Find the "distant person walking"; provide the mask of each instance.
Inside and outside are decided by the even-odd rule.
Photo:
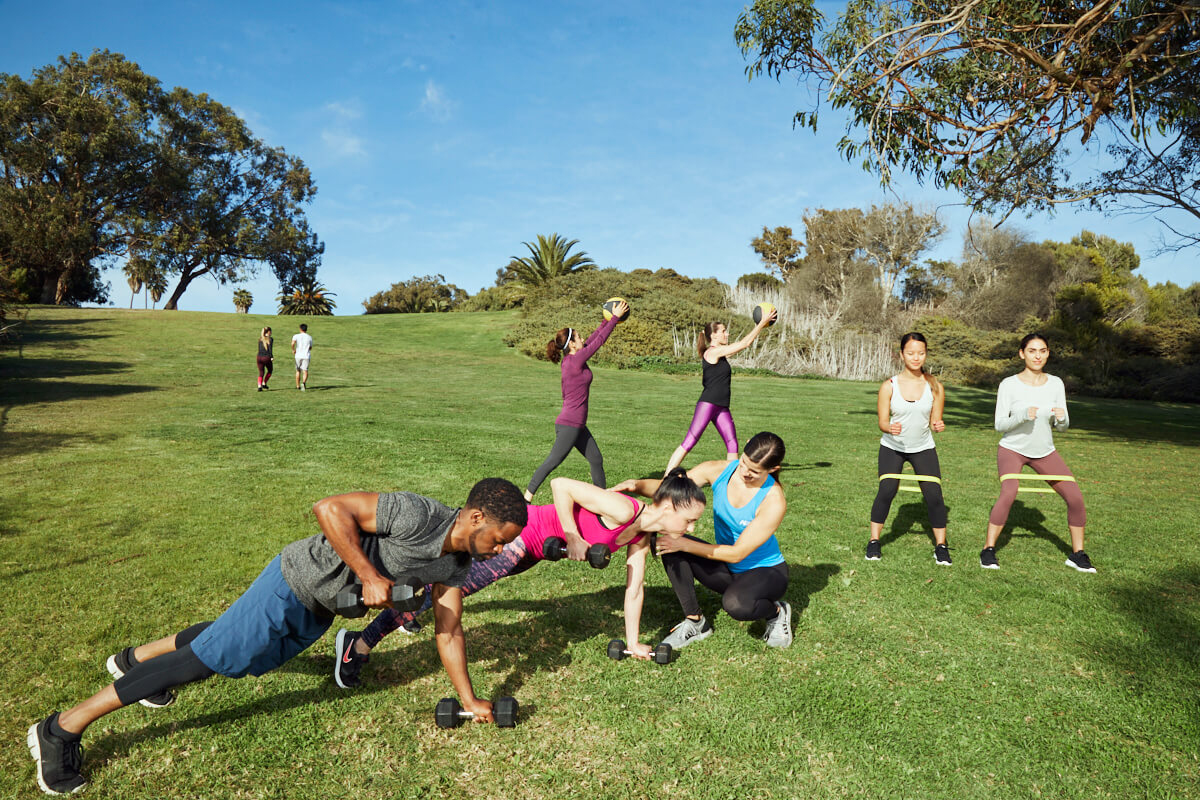
[[[272,329],[264,326],[258,341],[257,363],[258,371],[258,392],[268,388],[268,382],[273,372],[273,342]]]
[[[728,462],[738,458],[738,443],[735,425],[730,411],[732,370],[726,358],[749,347],[765,327],[773,323],[778,313],[773,310],[762,318],[748,334],[733,344],[729,343],[726,325],[720,322],[708,322],[697,337],[697,350],[702,360],[702,393],[696,405],[692,421],[681,444],[671,456],[665,474],[680,465],[685,457],[695,446],[710,423],[715,427],[726,445]]]
[[[1038,474],[1047,476],[1048,485],[1065,500],[1072,551],[1064,564],[1081,572],[1096,572],[1084,550],[1086,511],[1082,495],[1072,474],[1054,446],[1052,431],[1065,431],[1069,424],[1063,380],[1043,372],[1050,353],[1046,337],[1039,333],[1031,333],[1021,340],[1018,356],[1025,362],[1025,370],[1000,382],[995,409],[995,429],[1004,434],[999,443],[997,457],[998,472],[1001,477],[1001,492],[989,515],[985,544],[980,556],[981,567],[998,570],[996,546],[1018,491],[1019,479],[1004,476],[1020,473],[1026,463]],[[1060,475],[1066,480],[1054,480]]]
[[[611,309],[612,316],[600,325],[585,341],[574,328],[561,328],[547,345],[547,356],[553,363],[561,363],[562,410],[555,420],[555,439],[550,452],[531,478],[524,495],[527,502],[531,502],[538,489],[548,475],[562,463],[573,448],[578,450],[589,462],[593,484],[605,489],[606,481],[602,455],[598,445],[587,427],[588,403],[593,375],[587,364],[588,359],[603,345],[630,306],[622,300]]]
[[[300,332],[292,336],[291,348],[295,358],[296,366],[296,388],[302,391],[306,390],[313,339],[307,332],[307,324],[300,324]]]

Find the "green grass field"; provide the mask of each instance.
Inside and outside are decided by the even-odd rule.
[[[781,476],[790,507],[779,537],[789,564],[797,641],[787,651],[768,650],[756,636],[762,628],[732,621],[702,592],[716,634],[665,667],[606,658],[607,639],[622,635],[623,569],[550,562],[467,599],[464,621],[474,683],[481,696],[514,694],[523,705],[520,727],[436,729],[431,709],[450,690],[429,632],[386,639],[371,660],[368,687],[344,693],[330,680],[333,635],[269,676],[185,686],[168,709],[126,708],[100,721],[85,734],[87,797],[754,798],[1200,797],[1200,555],[1196,477],[1200,416],[1197,407],[1070,398],[1073,428],[1056,442],[1081,483],[1089,513],[1087,549],[1100,572],[1085,576],[1063,566],[1068,544],[1064,504],[1054,495],[1018,500],[1000,544],[1000,571],[981,570],[977,558],[996,483],[992,392],[950,387],[940,448],[955,566],[937,568],[920,495],[900,494],[885,529],[883,561],[863,561],[878,439],[874,384],[735,376],[733,409],[741,438],[767,428],[782,435],[790,450]],[[409,315],[310,319],[315,344],[309,392],[294,391],[287,343],[298,320],[251,315],[34,308],[19,346],[0,352],[0,538],[1,797],[39,796],[24,734],[30,723],[105,686],[107,655],[218,615],[286,543],[317,532],[310,505],[325,495],[353,490],[413,490],[458,505],[475,479],[498,474],[523,486],[550,446],[559,401],[557,369],[501,346],[509,314]],[[699,377],[597,369],[588,422],[604,450],[609,481],[658,473],[682,436],[699,390]],[[680,614],[660,565],[650,566],[643,639],[663,636]],[[254,343],[262,324],[275,326],[279,369],[271,392],[255,392]],[[687,463],[723,456],[720,438],[710,429]],[[573,454],[556,474],[587,479],[587,462]]]

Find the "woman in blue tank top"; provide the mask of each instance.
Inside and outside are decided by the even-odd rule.
[[[786,451],[781,437],[764,431],[748,441],[739,460],[733,462],[713,461],[701,463],[686,473],[698,485],[712,484],[715,544],[690,536],[659,535],[655,545],[686,616],[663,641],[676,649],[708,637],[714,629],[701,612],[695,587],[696,581],[722,595],[722,607],[732,618],[745,621],[764,619],[768,621],[763,638],[772,647],[788,647],[793,640],[790,605],[782,599],[788,586],[788,569],[775,534],[787,509],[784,494],[775,478]],[[657,480],[642,480],[620,483],[614,491],[632,491],[649,497],[657,487]]]

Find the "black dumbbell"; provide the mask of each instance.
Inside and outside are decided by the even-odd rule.
[[[475,717],[472,712],[462,710],[460,703],[454,698],[443,698],[437,704],[435,710],[435,720],[438,728],[450,728],[457,727],[465,719],[469,719]],[[498,727],[515,727],[519,708],[518,703],[514,697],[506,696],[496,700],[493,705],[493,716]]]
[[[557,561],[567,557],[567,543],[562,537],[548,537],[543,544],[543,554],[546,559],[553,561]],[[608,566],[612,553],[606,545],[599,543],[590,546],[587,551],[586,559],[593,568],[602,569]]]
[[[424,599],[424,583],[420,578],[408,577],[396,582],[392,587],[391,600],[394,608],[399,611],[414,611],[420,608]],[[335,602],[338,615],[350,618],[363,617],[367,611],[362,599],[362,584],[355,584],[337,593]]]
[[[631,651],[626,648],[625,642],[619,639],[613,639],[608,643],[607,653],[609,657],[614,660],[623,660],[627,655],[631,655]],[[672,648],[670,644],[665,643],[661,643],[653,649],[652,660],[656,663],[662,665],[670,662],[672,653]]]

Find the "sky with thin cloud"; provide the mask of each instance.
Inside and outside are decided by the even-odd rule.
[[[319,278],[336,296],[339,314],[360,314],[366,297],[412,276],[438,274],[471,293],[493,284],[497,271],[539,234],[573,238],[601,267],[672,269],[693,277],[716,277],[728,283],[763,268],[749,243],[765,226],[789,225],[799,233],[807,209],[861,207],[902,200],[938,211],[951,231],[926,257],[958,258],[968,217],[958,197],[900,179],[890,192],[836,152],[843,129],[831,115],[817,133],[792,128],[792,114],[812,101],[796,80],[749,79],[732,34],[741,2],[464,2],[181,2],[0,2],[0,71],[26,77],[64,54],[105,49],[121,53],[165,84],[205,93],[235,110],[261,139],[305,160],[319,188],[307,216],[327,247]],[[1055,216],[1011,217],[1006,223],[1037,239],[1067,240],[1087,228],[1134,244],[1142,257],[1141,273],[1152,283],[1196,281],[1192,253],[1153,256],[1161,229],[1153,220],[1066,211]],[[183,309],[232,312],[232,289],[201,280],[180,301]],[[278,287],[266,266],[250,284],[256,314],[272,312]],[[113,303],[130,302],[124,279],[113,271]],[[1094,150],[1075,157],[1078,170],[1103,163]]]

